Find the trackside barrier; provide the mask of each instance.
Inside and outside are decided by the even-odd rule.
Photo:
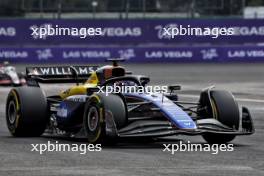
[[[264,46],[235,46],[193,47],[173,47],[166,46],[162,47],[100,47],[102,48],[94,47],[40,47],[35,48],[23,47],[24,48],[6,47],[0,48],[0,62],[5,61],[9,61],[15,63],[51,63],[90,62],[102,62],[109,58],[124,58],[128,60],[128,62],[140,63],[147,62],[264,62]]]

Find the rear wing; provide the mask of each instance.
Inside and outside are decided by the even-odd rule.
[[[88,78],[91,74],[93,72],[97,70],[98,66],[45,66],[43,67],[27,67],[26,70],[26,76],[27,80],[34,80],[41,83],[71,83],[82,82],[88,79]],[[72,73],[74,72],[73,71],[77,73],[77,75]]]

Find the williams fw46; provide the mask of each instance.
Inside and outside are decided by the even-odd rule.
[[[19,87],[12,89],[8,95],[6,106],[6,117],[8,128],[13,136],[39,136],[45,133],[58,134],[74,136],[83,135],[91,143],[101,143],[118,141],[116,139],[124,137],[148,137],[150,138],[168,136],[181,134],[186,135],[201,135],[209,143],[224,143],[232,141],[238,135],[249,135],[254,133],[254,129],[252,119],[249,110],[245,107],[240,111],[237,103],[232,94],[227,91],[219,90],[208,88],[201,92],[199,102],[194,102],[180,101],[176,92],[180,89],[180,86],[168,86],[168,93],[154,93],[144,92],[139,93],[135,92],[110,94],[108,96],[100,91],[98,93],[98,86],[103,87],[112,86],[117,84],[139,86],[146,86],[150,80],[147,76],[135,75],[127,71],[116,63],[122,59],[116,60],[112,60],[114,64],[101,67],[89,66],[53,67],[41,67],[27,68],[27,86]],[[55,83],[76,83],[76,85],[72,86],[56,95],[46,97],[38,83]]]
[[[4,62],[3,64],[0,64],[0,86],[20,86],[25,84],[26,83],[25,76],[21,73],[17,73],[16,68],[12,66],[10,66],[8,62]]]

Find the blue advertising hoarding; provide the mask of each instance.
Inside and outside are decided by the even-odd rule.
[[[95,62],[104,62],[108,58],[124,58],[131,62],[143,63],[144,62],[264,62],[264,46],[219,46],[209,47],[211,46],[203,47],[166,47],[82,47],[84,48],[76,47],[44,47],[30,48],[0,47],[0,62],[5,61],[9,61],[15,63],[44,63],[61,62],[65,63],[76,62],[90,63]]]
[[[0,19],[0,46],[15,45],[15,46],[36,45],[92,45],[96,44],[111,45],[130,45],[146,43],[172,44],[193,43],[213,43],[217,44],[221,43],[230,44],[253,43],[260,43],[264,42],[264,20],[234,19],[161,19],[153,20],[149,19],[143,20],[97,20],[76,19],[72,20],[68,19],[57,20],[37,19],[38,20],[30,19]],[[171,37],[164,35],[163,28],[176,27],[180,25],[203,28],[207,27],[212,28],[220,27],[233,28],[234,30],[234,35],[230,36],[220,36],[216,38],[212,38],[211,36],[196,36],[192,35],[178,36],[172,39]],[[54,36],[46,36],[40,39],[37,35],[32,35],[32,28],[46,27],[49,26],[56,27],[56,25],[60,27],[91,28],[102,28],[102,35],[98,36],[89,36],[85,38],[81,38],[77,36],[68,36],[64,35]]]

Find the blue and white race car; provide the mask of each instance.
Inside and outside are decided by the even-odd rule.
[[[180,101],[176,92],[181,87],[176,85],[168,86],[168,92],[150,92],[143,89],[147,86],[150,79],[145,76],[129,74],[123,67],[117,65],[117,60],[112,60],[115,64],[98,68],[92,66],[80,67],[36,67],[27,69],[27,86],[20,87],[12,89],[8,96],[6,107],[6,117],[8,128],[12,135],[17,136],[37,136],[41,135],[45,132],[63,134],[78,135],[82,134],[90,143],[107,142],[112,142],[119,138],[126,137],[147,137],[151,138],[168,136],[181,134],[188,135],[202,135],[205,140],[209,143],[224,143],[232,141],[238,135],[249,135],[254,133],[254,128],[251,116],[249,111],[246,107],[242,107],[241,114],[237,103],[232,94],[227,91],[217,90],[209,88],[201,92],[199,102]],[[39,82],[43,83],[52,82],[61,83],[76,82],[76,85],[56,95],[46,97],[39,85]],[[123,86],[134,87],[132,91],[119,91]],[[110,87],[112,92],[108,92]]]

